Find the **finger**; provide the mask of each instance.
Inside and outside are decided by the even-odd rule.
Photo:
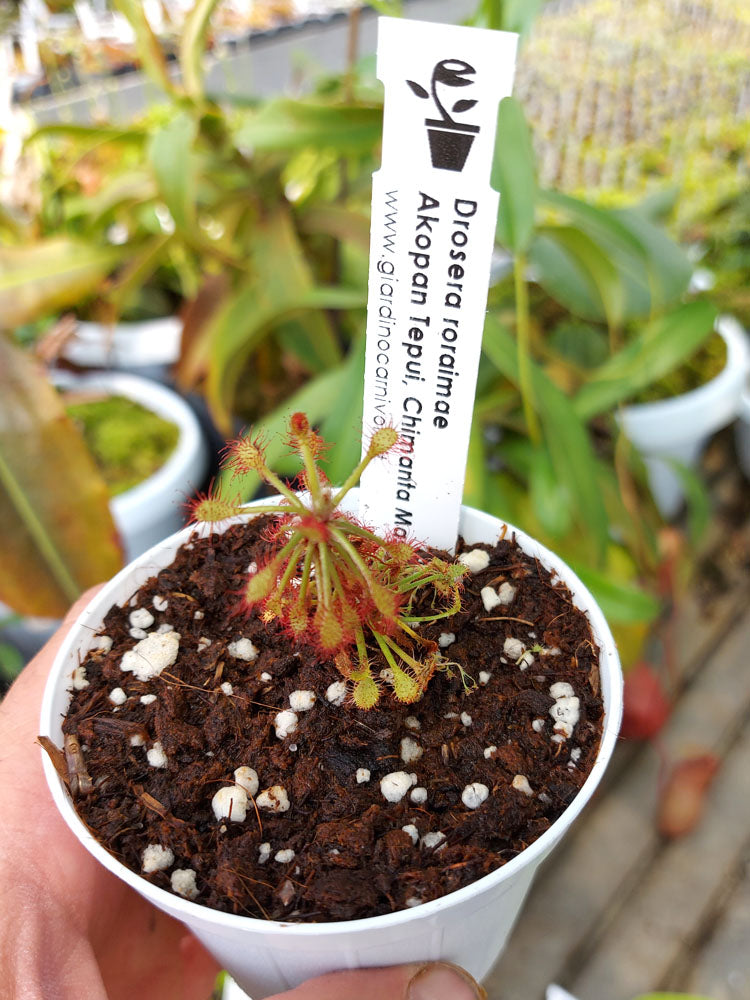
[[[415,964],[396,967],[339,972],[326,975],[310,980],[292,991],[277,995],[269,1000],[486,1000],[486,992],[469,974],[457,966],[446,963]]]
[[[85,591],[68,610],[60,626],[54,634],[22,671],[6,695],[4,703],[11,704],[21,698],[37,703],[40,699],[42,691],[53,660],[65,637],[80,614],[104,584],[99,584]]]

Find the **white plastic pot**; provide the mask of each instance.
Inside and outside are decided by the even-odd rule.
[[[745,383],[740,403],[739,419],[735,427],[735,439],[738,461],[746,478],[750,480],[750,377]]]
[[[178,394],[154,381],[125,373],[104,372],[83,376],[57,371],[50,376],[59,387],[104,392],[129,398],[177,426],[180,433],[176,447],[161,467],[145,480],[110,500],[110,508],[123,543],[126,561],[130,561],[182,527],[186,521],[182,505],[188,495],[200,485],[207,469],[208,451],[199,422],[190,408]]]
[[[715,378],[696,389],[671,399],[623,407],[619,418],[624,433],[642,455],[648,472],[650,487],[658,508],[669,519],[678,513],[684,500],[684,491],[679,476],[674,467],[674,461],[694,469],[711,435],[734,420],[740,412],[742,392],[750,365],[750,351],[744,330],[734,317],[722,316],[717,320],[716,329],[725,341],[727,349],[727,364]]]
[[[63,783],[45,756],[44,767],[52,795],[70,829],[97,860],[159,908],[185,923],[245,991],[257,1000],[295,986],[310,977],[341,968],[357,968],[442,959],[460,964],[479,979],[486,975],[503,948],[540,863],[559,842],[594,793],[614,749],[622,713],[622,675],[613,638],[601,612],[587,588],[559,558],[531,538],[511,527],[521,547],[567,584],[578,607],[586,612],[601,655],[601,688],[605,709],[601,747],[589,777],[567,810],[537,841],[501,868],[466,887],[434,901],[396,913],[345,922],[309,924],[268,921],[223,913],[184,899],[147,882],[121,864],[94,839],[76,813]],[[54,662],[43,700],[40,733],[62,745],[61,721],[70,700],[71,675],[89,647],[109,608],[115,603],[123,605],[147,579],[172,562],[180,545],[188,540],[192,531],[186,529],[149,551],[119,573],[89,604],[64,642]],[[464,507],[459,528],[467,543],[495,542],[506,525],[489,515]],[[356,491],[351,492],[344,507],[354,513],[358,510]]]
[[[168,368],[176,362],[179,356],[183,325],[181,320],[176,315],[143,321],[117,324],[111,326],[93,322],[79,322],[74,334],[67,342],[61,355],[71,363],[84,368],[100,368],[124,370],[161,379],[166,378]]]

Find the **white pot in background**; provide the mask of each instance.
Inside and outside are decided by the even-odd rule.
[[[200,425],[192,410],[177,393],[151,380],[125,373],[103,372],[82,376],[56,370],[50,377],[61,388],[100,391],[129,398],[176,425],[179,431],[179,438],[174,450],[159,469],[139,484],[111,499],[110,508],[124,546],[126,563],[182,527],[185,522],[184,501],[202,482],[208,463],[208,451]]]
[[[739,464],[746,478],[750,479],[750,375],[746,380],[741,398],[739,418],[735,428],[735,442]]]
[[[164,380],[170,367],[176,362],[179,356],[183,325],[182,320],[174,316],[129,323],[119,323],[112,326],[91,322],[78,322],[76,330],[63,349],[62,355],[65,360],[80,367],[124,370]]]
[[[500,869],[442,898],[400,912],[357,920],[316,924],[268,921],[215,911],[161,889],[126,868],[94,839],[76,813],[66,789],[45,754],[44,767],[52,795],[70,829],[97,860],[159,908],[185,923],[237,982],[256,1000],[293,987],[308,978],[334,970],[437,960],[457,962],[480,980],[488,973],[505,944],[540,863],[558,843],[594,793],[615,747],[622,711],[622,676],[614,640],[601,612],[587,588],[558,557],[525,534],[509,526],[522,548],[568,585],[576,605],[586,612],[600,652],[601,689],[605,707],[601,747],[590,775],[568,808],[539,839]],[[122,604],[150,577],[172,562],[179,546],[190,538],[192,529],[185,529],[122,570],[88,605],[61,646],[52,667],[43,702],[39,733],[62,745],[61,722],[70,700],[71,675],[89,648],[111,605]],[[492,516],[464,507],[459,530],[469,544],[483,542],[494,543],[507,526]],[[343,508],[355,514],[359,508],[356,489],[349,494]]]
[[[717,321],[716,328],[725,341],[727,348],[727,364],[715,378],[696,389],[671,399],[655,402],[629,405],[622,408],[619,418],[624,433],[642,455],[648,471],[650,486],[659,510],[667,518],[676,516],[685,500],[682,484],[670,461],[676,461],[691,468],[695,467],[711,435],[731,422],[738,416],[743,388],[750,365],[750,350],[745,332],[737,320],[729,316],[722,316]]]

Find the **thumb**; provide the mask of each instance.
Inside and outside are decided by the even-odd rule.
[[[291,991],[269,998],[269,1000],[487,1000],[487,992],[466,972],[457,966],[447,963],[413,964],[396,967],[337,972],[312,979]]]

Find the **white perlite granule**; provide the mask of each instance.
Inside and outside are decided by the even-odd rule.
[[[260,677],[261,681],[266,682],[268,682],[272,680],[272,676],[270,673],[263,671],[265,672],[261,672]]]
[[[243,822],[246,818],[248,801],[247,794],[244,788],[238,785],[221,787],[212,798],[212,808],[217,822],[227,819],[233,822]]]
[[[282,786],[278,785],[274,785],[261,792],[256,799],[256,803],[259,808],[274,812],[280,813],[288,811],[290,807],[290,803],[286,789]]]
[[[427,801],[428,793],[426,788],[421,786],[417,786],[410,791],[410,801],[418,805],[425,803]]]
[[[193,616],[194,620],[200,620],[204,619],[205,615],[203,611],[199,609],[194,612]]]
[[[199,895],[196,883],[196,872],[191,869],[176,869],[170,877],[171,887],[174,892],[190,900],[194,900]]]
[[[129,633],[130,637],[137,640],[145,639],[148,633],[142,628],[133,627],[129,629]]]
[[[408,763],[415,761],[421,758],[423,754],[423,749],[411,736],[403,737],[400,743],[400,755],[403,762]]]
[[[212,640],[204,636],[201,636],[198,641],[197,648],[197,652],[202,652],[206,649],[211,646]]]
[[[124,672],[132,672],[137,679],[143,681],[148,681],[161,674],[163,670],[175,663],[179,650],[180,635],[173,631],[157,634],[151,634],[137,643],[133,649],[126,651],[121,660],[120,669]]]
[[[537,718],[532,721],[532,728],[535,732],[540,733],[544,730],[545,726],[545,720],[542,718]]]
[[[496,591],[490,586],[486,586],[480,590],[480,594],[484,608],[487,612],[491,612],[496,607],[502,603]]]
[[[296,731],[298,723],[298,716],[294,711],[288,710],[283,710],[276,714],[274,720],[274,727],[277,738],[283,739],[292,733]]]
[[[358,784],[365,783],[369,782],[371,777],[371,773],[369,769],[365,768],[358,768],[356,772],[356,780]]]
[[[276,852],[274,856],[275,861],[282,864],[288,864],[295,858],[295,851],[291,849],[283,849]]]
[[[155,595],[152,599],[152,604],[155,609],[159,612],[163,612],[167,609],[169,602],[167,598],[163,596],[159,595]]]
[[[312,708],[316,700],[315,692],[311,690],[296,690],[290,693],[289,698],[290,707],[296,713],[308,711]]]
[[[550,685],[549,692],[550,696],[556,700],[565,697],[573,697],[575,693],[571,684],[567,682],[557,682]]]
[[[130,613],[129,618],[129,623],[132,628],[143,629],[149,628],[154,622],[154,617],[152,613],[145,608],[139,608]]]
[[[457,561],[466,566],[474,574],[478,573],[485,569],[489,564],[489,554],[483,550],[479,549],[474,549],[459,555]]]
[[[342,706],[346,698],[347,690],[345,681],[337,681],[330,684],[327,689],[325,697],[328,702],[336,706]]]
[[[399,771],[389,773],[382,778],[380,782],[381,793],[386,800],[392,803],[399,802],[416,783],[416,777],[403,771]]]
[[[241,638],[228,644],[227,651],[234,658],[249,662],[257,658],[259,652],[257,648],[248,638]]]
[[[229,696],[233,695],[233,687],[231,682],[224,682],[220,684],[220,689],[225,695]]]
[[[506,656],[510,658],[511,660],[516,661],[522,656],[525,651],[525,645],[518,639],[513,637],[509,637],[505,639],[503,650]]]
[[[150,766],[157,768],[164,768],[167,766],[168,760],[161,743],[157,741],[153,743],[152,748],[147,751],[147,759]]]
[[[145,739],[143,735],[137,733],[129,736],[129,745],[132,747],[141,747],[145,745]]]
[[[438,640],[438,644],[440,648],[447,648],[455,642],[456,638],[455,633],[449,632],[444,632],[440,634]]]
[[[111,651],[113,645],[113,641],[111,637],[107,635],[103,635],[95,637],[90,648],[92,651],[96,651],[100,650],[106,654]]]
[[[119,706],[123,704],[127,701],[128,697],[124,690],[120,687],[115,687],[109,694],[108,698],[114,705]]]
[[[405,718],[404,723],[408,728],[416,731],[421,729],[421,724],[418,718],[414,716],[409,716]]]
[[[514,776],[511,784],[514,789],[529,797],[535,795],[528,781],[528,778],[524,775],[518,774]]]
[[[173,631],[173,626],[167,622],[160,624],[156,631],[157,635],[165,634]]]
[[[523,671],[527,669],[535,662],[533,654],[531,651],[525,651],[521,656],[518,661],[519,668]]]
[[[88,687],[90,683],[86,675],[86,668],[80,664],[73,672],[72,677],[72,685],[74,689],[78,691],[83,690]]]
[[[419,834],[418,830],[416,826],[412,824],[408,824],[402,827],[402,831],[408,834],[412,841],[415,846],[419,840]]]
[[[271,854],[271,845],[269,842],[265,842],[259,845],[259,850],[258,863],[263,865],[267,861]]]
[[[483,754],[486,759],[491,759],[492,755],[497,749],[497,745],[490,745],[484,749]]]
[[[489,682],[492,676],[490,672],[486,671],[480,671],[478,676],[479,684],[482,686],[486,686]]]
[[[554,705],[550,708],[549,713],[555,721],[554,729],[557,733],[562,734],[565,738],[569,738],[572,734],[575,726],[579,720],[580,716],[580,702],[578,697],[568,697],[564,696],[557,699]]]
[[[516,597],[516,588],[506,581],[502,583],[498,591],[498,596],[500,604],[504,606],[510,605]]]
[[[471,726],[473,721],[472,717],[469,713],[464,711],[460,716],[460,720],[463,726],[467,727]]]
[[[244,789],[249,796],[254,797],[257,793],[259,786],[259,780],[257,772],[252,768],[248,766],[241,766],[234,771],[234,780],[237,785]]]
[[[163,847],[157,844],[150,844],[143,850],[142,861],[142,870],[148,874],[169,868],[174,862],[174,855],[171,849]]]
[[[140,696],[139,700],[143,705],[147,705],[151,704],[157,700],[157,695],[153,694],[148,694]]]
[[[477,808],[489,797],[489,790],[487,786],[479,782],[474,782],[464,787],[461,797],[465,807],[473,809]]]
[[[427,832],[421,839],[421,846],[428,849],[437,847],[447,839],[445,833],[439,832]]]

